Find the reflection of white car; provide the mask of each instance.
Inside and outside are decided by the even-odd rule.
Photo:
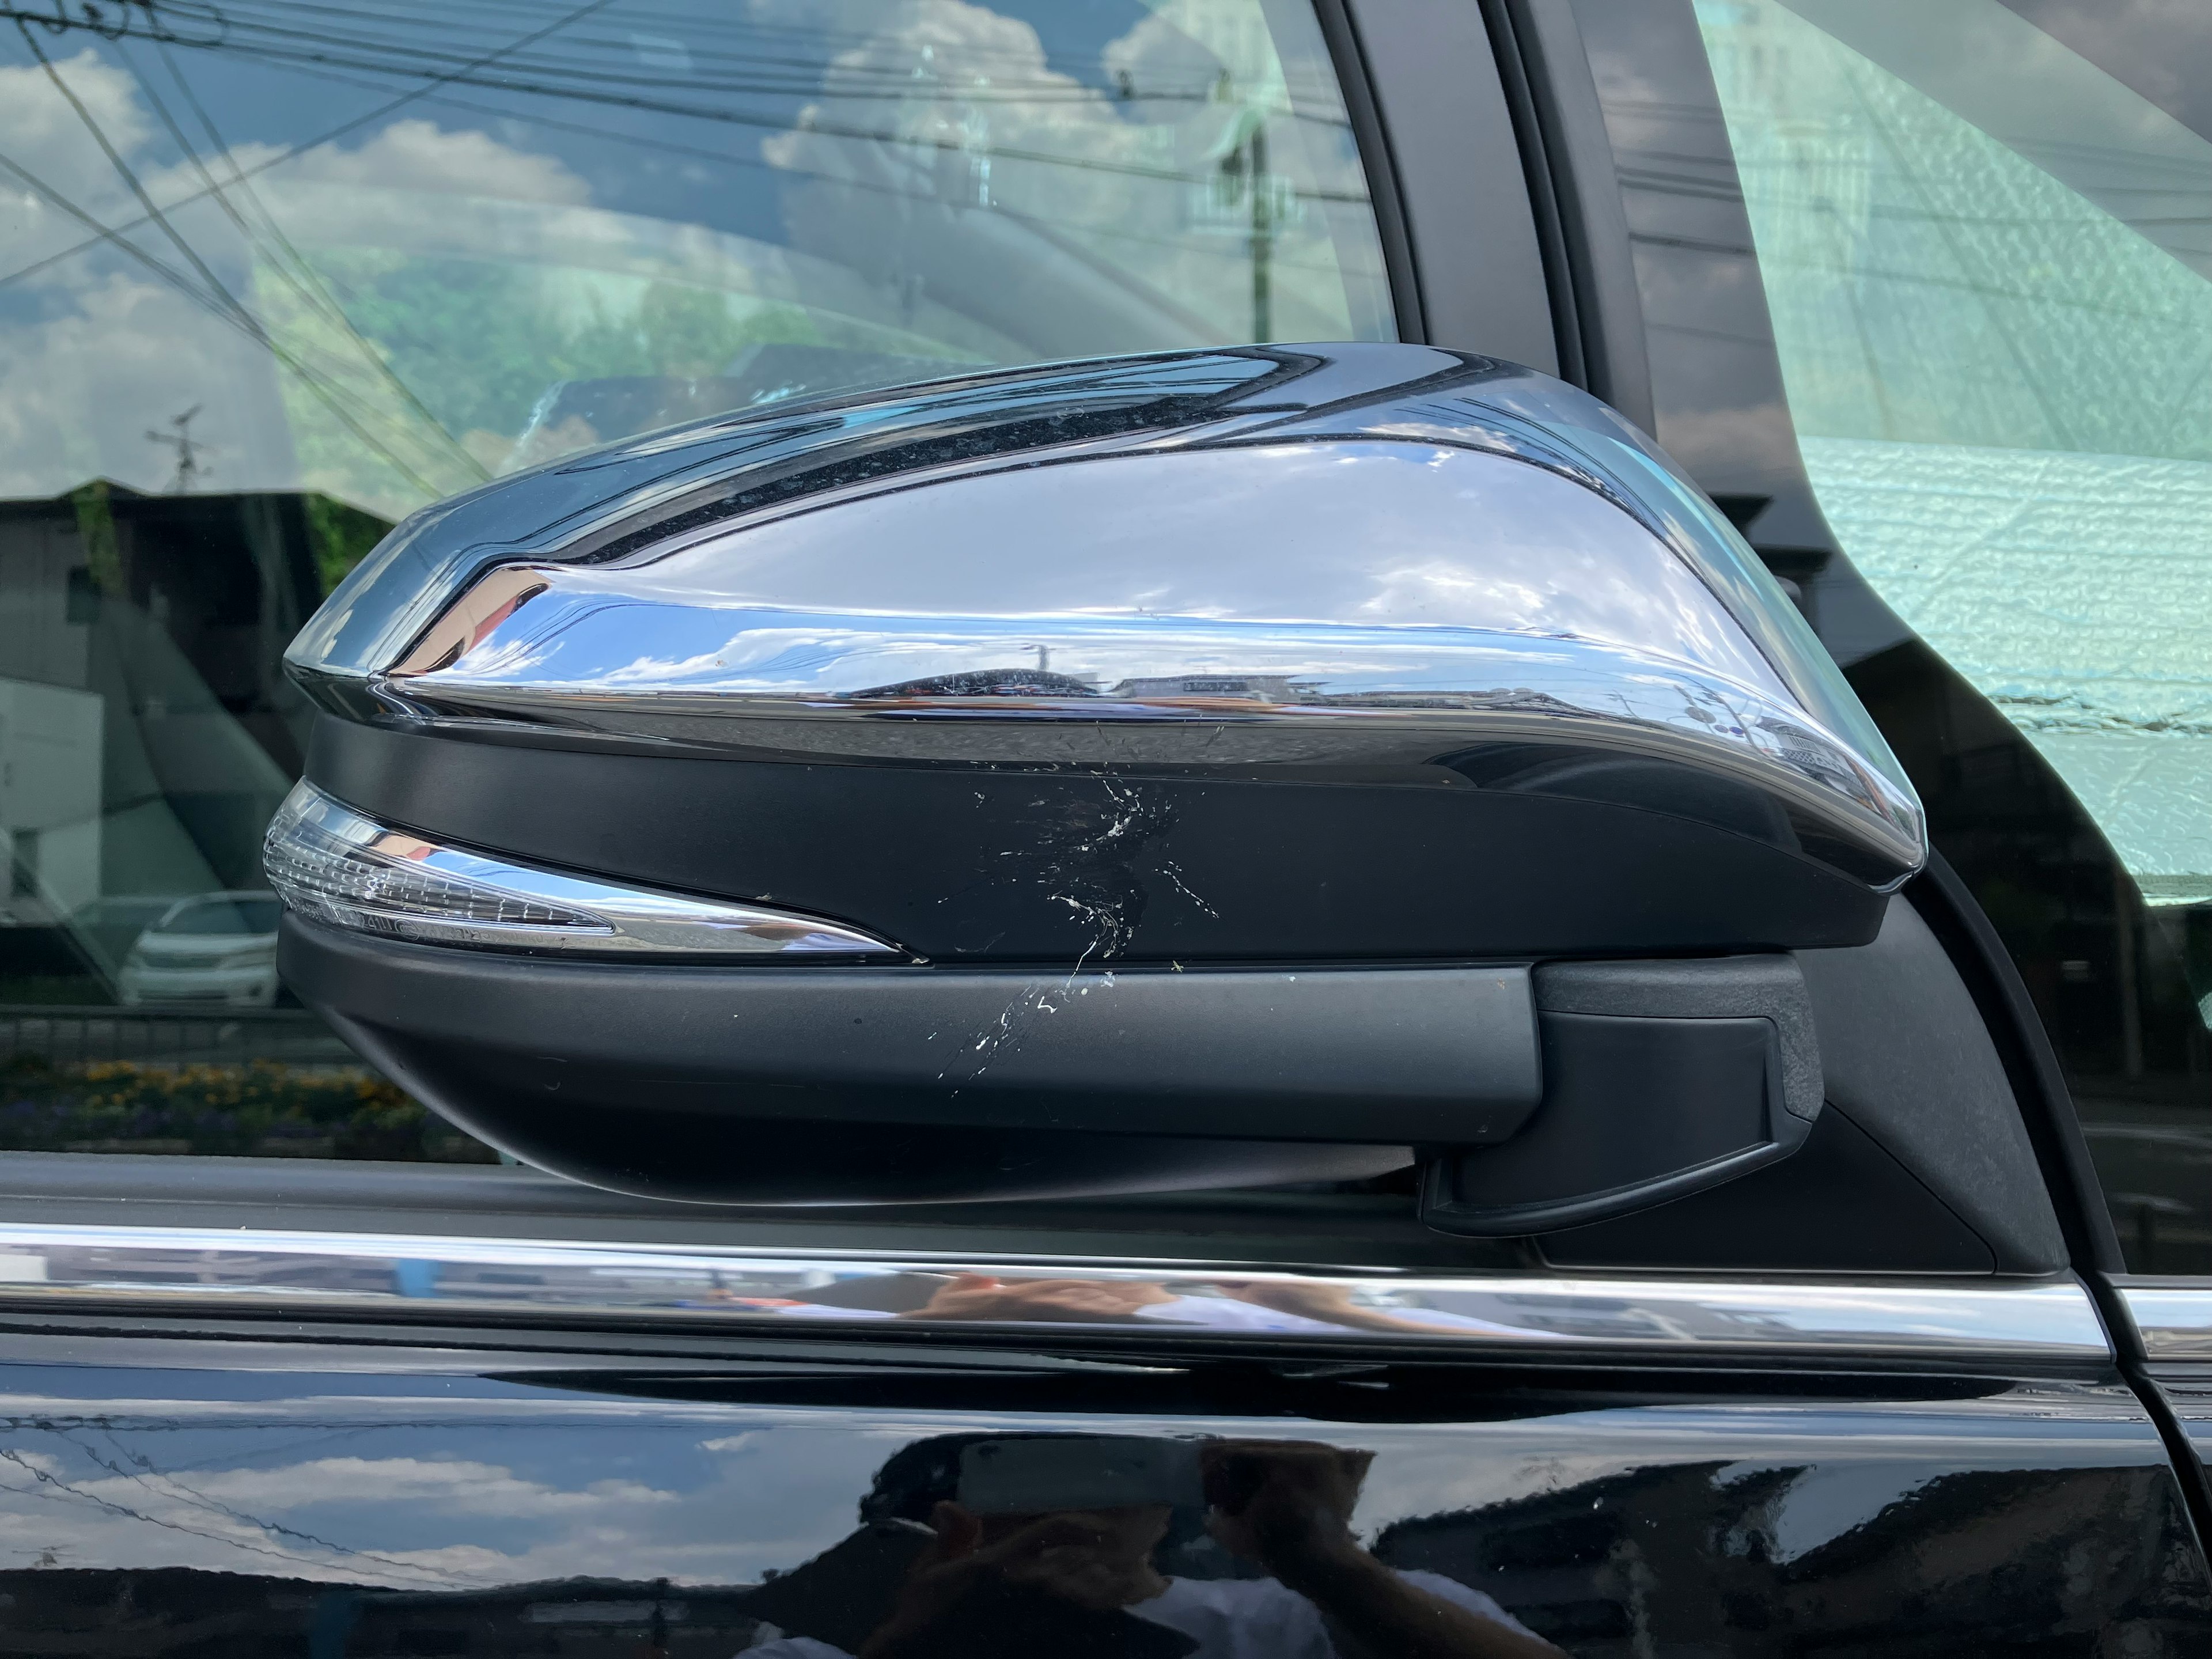
[[[265,890],[208,893],[180,900],[137,938],[121,968],[118,992],[124,1005],[176,1002],[218,1002],[234,1006],[270,1007],[278,989],[276,963],[278,900]]]

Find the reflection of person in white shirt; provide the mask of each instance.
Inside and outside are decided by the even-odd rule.
[[[1267,1579],[1197,1580],[1162,1576],[1152,1561],[1171,1520],[1169,1504],[1140,1504],[1037,1514],[981,1515],[951,1499],[936,1502],[928,1517],[934,1537],[909,1570],[890,1617],[861,1644],[859,1659],[898,1659],[959,1650],[992,1590],[1036,1590],[1094,1611],[1115,1609],[1177,1632],[1196,1643],[1191,1659],[1337,1659],[1332,1626],[1361,1650],[1396,1659],[1563,1659],[1560,1650],[1513,1620],[1492,1598],[1435,1573],[1395,1571],[1360,1547],[1348,1523],[1372,1454],[1308,1442],[1215,1440],[1199,1448],[1210,1532],[1225,1548],[1273,1575]],[[840,1650],[811,1638],[781,1637],[748,1650],[751,1659],[842,1659]]]

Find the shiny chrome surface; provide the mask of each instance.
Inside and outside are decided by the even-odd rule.
[[[264,867],[287,907],[330,925],[422,942],[513,951],[543,951],[637,957],[793,957],[811,955],[882,960],[905,957],[898,948],[841,924],[781,911],[647,890],[525,866],[419,837],[372,820],[303,781],[295,786],[269,826]]]
[[[2155,1361],[2212,1360],[2212,1285],[2200,1279],[2194,1283],[2145,1281],[2123,1282],[2119,1291],[2149,1359]]]
[[[1317,346],[1188,354],[988,375],[756,420],[686,428],[481,491],[403,529],[329,603],[289,655],[308,690],[352,717],[511,727],[692,745],[757,758],[1306,769],[1425,766],[1474,748],[1529,746],[1658,763],[1638,799],[1686,817],[1734,812],[1662,781],[1685,769],[1778,806],[1804,850],[1879,888],[1903,880],[1925,856],[1920,808],[1880,736],[1756,557],[1659,453],[1592,398],[1515,367],[1419,347]],[[635,484],[682,452],[720,497],[680,517],[641,504]],[[604,470],[605,511],[526,534],[551,482]]]
[[[0,1285],[11,1297],[137,1300],[155,1306],[244,1302],[398,1308],[431,1300],[460,1313],[502,1310],[549,1317],[620,1316],[805,1329],[875,1320],[939,1328],[1116,1327],[1167,1334],[1320,1340],[1388,1338],[1477,1350],[1648,1350],[1682,1355],[1853,1356],[2061,1363],[2100,1360],[2109,1349],[2087,1291],[2071,1279],[2001,1284],[1906,1280],[1599,1279],[1536,1274],[1457,1277],[1382,1271],[1291,1272],[1176,1262],[1028,1258],[993,1260],[569,1243],[439,1236],[15,1225],[0,1230]]]

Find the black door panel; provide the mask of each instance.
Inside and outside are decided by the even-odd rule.
[[[1188,1409],[1224,1379],[1176,1365],[1015,1403],[1003,1386],[905,1365],[894,1378],[853,1349],[875,1404],[833,1399],[842,1365],[708,1364],[641,1374],[578,1357],[563,1370],[516,1371],[514,1355],[16,1337],[0,1444],[0,1652],[357,1656],[449,1653],[730,1655],[778,1630],[831,1641],[896,1605],[902,1574],[931,1539],[912,1522],[962,1498],[982,1516],[1152,1503],[1161,1524],[1152,1564],[1175,1580],[1159,1619],[1003,1592],[959,1602],[959,1651],[994,1652],[1022,1632],[1073,1652],[1174,1654],[1208,1620],[1291,1619],[1273,1650],[1297,1653],[1301,1617],[1233,1523],[1283,1466],[1328,1462],[1358,1492],[1351,1527],[1367,1553],[1475,1619],[1491,1604],[1573,1655],[2201,1651],[2212,1626],[2207,1581],[2158,1433],[2125,1389],[2097,1382],[1832,1378],[1816,1390],[1747,1376],[1337,1369],[1337,1376],[1247,1370],[1244,1413]],[[1345,1652],[1373,1609],[1355,1583],[1325,1588]]]

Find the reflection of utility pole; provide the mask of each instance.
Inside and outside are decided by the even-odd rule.
[[[1249,167],[1248,185],[1250,194],[1250,252],[1252,272],[1252,324],[1254,342],[1266,342],[1273,337],[1271,279],[1271,260],[1275,227],[1274,200],[1269,171],[1266,127],[1263,121],[1254,127],[1248,143]]]
[[[1038,644],[1027,648],[1034,649],[1037,653],[1037,671],[1041,675],[1049,670],[1049,647],[1043,644]]]
[[[150,429],[144,434],[149,441],[173,447],[177,454],[176,470],[171,493],[186,494],[204,470],[198,459],[199,453],[209,446],[191,437],[188,426],[204,405],[197,405],[171,419],[171,425],[177,428],[173,434]]]

